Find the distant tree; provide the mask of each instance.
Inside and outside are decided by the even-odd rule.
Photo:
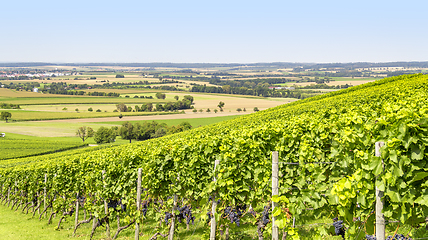
[[[193,109],[192,112],[197,113],[197,109]]]
[[[128,111],[128,107],[123,103],[120,103],[116,105],[117,110],[121,112],[126,112]]]
[[[223,112],[223,108],[220,108],[220,112]]]
[[[259,111],[258,107],[254,107],[253,111],[254,109],[254,112],[258,112]]]
[[[69,109],[66,107],[65,106],[62,110],[66,111],[67,110]]]
[[[121,113],[118,117],[121,119],[122,119],[123,115]]]
[[[187,101],[191,102],[189,103],[192,104],[193,104],[194,98],[193,97],[189,95],[185,95],[183,98]]]
[[[80,138],[81,138],[83,142],[88,138],[93,136],[94,134],[94,133],[93,129],[89,127],[84,126],[77,129],[79,130],[76,131],[76,135]]]
[[[132,107],[130,106],[128,106],[127,112],[132,112]]]
[[[147,105],[147,111],[151,112],[152,110],[153,112],[153,105],[154,104],[150,103],[145,104]]]
[[[225,103],[221,101],[220,101],[218,105],[219,109],[222,111],[223,106],[224,108]]]
[[[237,112],[241,112],[243,110],[241,108],[237,108]]]
[[[161,137],[167,134],[167,130],[164,128],[158,128],[152,136],[152,138],[156,138]]]
[[[162,104],[158,103],[156,105],[156,111],[160,112],[158,111],[164,111],[164,108]]]
[[[206,112],[208,112],[208,113],[212,111],[208,108],[207,108]]]
[[[203,109],[201,109],[198,111],[202,113],[203,111]]]
[[[92,112],[93,110],[93,108],[91,107],[87,109],[89,110],[87,111]]]
[[[115,129],[111,128],[110,129],[105,127],[100,127],[94,134],[94,138],[95,142],[99,144],[106,143],[114,142],[116,138],[116,133]]]
[[[243,108],[243,112],[246,112],[246,108]]]
[[[1,112],[1,119],[6,121],[7,124],[9,118],[11,118],[12,114],[9,112]]]
[[[192,127],[190,123],[186,121],[181,123],[178,125],[178,126],[184,130],[182,131],[186,130],[188,130],[192,129]]]
[[[156,92],[156,98],[161,99],[165,99],[166,98],[166,94],[158,92],[157,94]]]
[[[99,109],[97,109],[96,112],[101,112],[101,110]]]
[[[136,133],[136,129],[134,129],[134,125],[133,124],[129,122],[124,122],[119,130],[119,133],[122,138],[122,139],[126,139],[130,141],[131,144],[132,139],[136,139],[137,138]]]
[[[214,109],[214,112],[217,113],[219,111],[216,109]]]
[[[124,78],[125,77],[124,74],[118,74],[117,73],[116,78]]]
[[[79,109],[77,108],[74,110],[77,112],[79,112]]]
[[[179,96],[175,95],[177,96],[174,96],[174,98],[177,102],[179,100]]]

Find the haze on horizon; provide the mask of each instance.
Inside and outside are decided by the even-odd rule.
[[[428,61],[428,49],[426,45],[428,34],[426,30],[428,1],[347,1],[316,1],[312,0],[292,1],[139,1],[44,1],[27,1],[20,0],[2,2],[0,49],[0,62],[114,62],[139,62],[222,63],[283,62],[384,62],[407,61]]]

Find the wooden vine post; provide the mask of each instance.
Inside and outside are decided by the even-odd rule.
[[[79,211],[79,192],[77,192],[76,203],[75,218],[75,230],[76,228],[78,223]],[[74,236],[74,233],[73,234]]]
[[[210,240],[215,240],[216,230],[216,221],[215,216],[217,204],[217,201],[214,193],[213,199],[212,210],[212,214],[210,230]],[[216,178],[215,171],[218,164],[219,166],[220,160],[215,160],[214,173],[213,182],[216,182]]]
[[[44,209],[46,209],[46,205],[47,189],[46,187],[47,183],[47,174],[45,174],[44,177],[44,201],[43,199],[44,203]],[[45,217],[47,217],[47,212],[46,210]]]
[[[272,196],[278,195],[279,194],[278,183],[278,152],[273,150],[272,155]],[[278,240],[279,234],[279,229],[275,222],[277,217],[273,216],[272,217],[272,240]],[[272,214],[277,206],[278,208],[278,203],[276,203],[272,201]]]
[[[109,214],[108,207],[107,199],[104,199],[104,206],[106,217],[106,222],[105,220],[106,226],[106,235],[107,239],[110,239],[110,230],[108,214]],[[102,175],[103,181],[104,181],[106,173],[106,171],[104,170],[102,170]],[[104,190],[106,187],[104,183],[104,185]]]
[[[376,189],[376,200],[375,213],[376,215],[375,230],[376,239],[379,240],[385,240],[385,220],[384,216],[382,212],[384,204],[382,198],[384,194],[384,192],[379,190],[377,186]],[[384,142],[376,142],[375,145],[375,156],[377,157],[381,157],[381,153],[380,149],[384,144]],[[382,163],[383,165],[383,160]]]
[[[140,212],[141,204],[141,186],[142,172],[142,168],[138,168],[138,173],[137,190],[137,211]],[[135,234],[135,240],[139,240],[139,224],[137,220],[136,219]]]
[[[8,188],[7,199],[8,205],[9,207],[10,193],[11,189],[9,184],[9,186]],[[10,184],[10,183],[9,180],[10,182],[10,177],[8,180],[9,183]]]
[[[178,195],[174,194],[173,204],[172,211],[172,216],[171,225],[168,236],[168,240],[173,240],[174,236],[175,226],[175,213],[177,202],[177,196]],[[179,180],[180,179],[179,175],[178,173],[177,180]]]

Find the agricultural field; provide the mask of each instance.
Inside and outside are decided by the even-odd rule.
[[[4,203],[7,198],[13,208],[27,208],[22,203],[41,205],[43,190],[47,187],[47,204],[71,221],[75,217],[69,213],[70,206],[75,206],[77,200],[83,201],[82,208],[95,214],[100,221],[111,227],[110,234],[96,224],[91,231],[112,236],[117,230],[116,218],[122,227],[134,221],[142,225],[156,223],[149,231],[141,229],[141,233],[148,237],[157,233],[167,234],[172,225],[177,230],[169,234],[194,234],[191,223],[193,219],[201,230],[196,233],[197,239],[205,239],[209,236],[211,216],[217,221],[217,237],[226,232],[239,239],[270,238],[273,215],[281,234],[286,231],[289,237],[304,239],[342,239],[334,235],[335,229],[346,239],[364,239],[366,235],[373,235],[375,216],[374,212],[376,187],[384,193],[383,215],[388,222],[386,234],[403,233],[415,239],[428,237],[424,222],[428,212],[427,195],[428,167],[426,149],[428,135],[427,77],[421,74],[389,78],[347,89],[313,97],[176,134],[154,139],[81,153],[66,157],[62,156],[0,169],[0,181],[4,184],[1,192]],[[142,204],[137,204],[137,181],[143,187]],[[79,234],[89,236],[91,223],[78,229]],[[58,217],[53,219],[54,226],[70,229]],[[8,194],[11,187],[24,191],[27,195]],[[129,228],[118,235],[122,237],[132,235],[133,229]],[[272,188],[274,179],[278,179],[277,193]],[[174,214],[181,216],[176,218],[169,214],[174,207]],[[274,176],[273,168],[278,169],[278,176]],[[57,193],[64,198],[53,198]],[[213,205],[218,207],[211,213]],[[42,221],[50,221],[46,216]],[[138,177],[138,171],[144,172]],[[187,219],[189,231],[185,223]]]
[[[87,144],[81,142],[59,141],[50,140],[42,139],[44,140],[36,139],[23,139],[11,137],[9,135],[7,132],[6,137],[0,137],[0,160],[25,157],[32,156],[41,155],[49,153],[58,152],[81,147],[83,146],[87,146]]]
[[[189,122],[194,128],[235,118],[243,114],[235,115],[237,114],[230,115],[226,113],[221,115],[207,114],[198,114],[188,114],[184,119],[182,115],[161,115],[151,116],[125,117],[119,120],[117,117],[107,118],[75,119],[74,119],[39,121],[29,121],[9,123],[0,122],[0,132],[11,133],[29,136],[49,138],[71,138],[77,141],[81,140],[75,136],[76,131],[79,127],[84,126],[91,127],[95,131],[102,127],[120,126],[126,122],[139,123],[155,121],[161,123],[165,123],[169,126],[174,126],[184,122]],[[87,141],[91,144],[95,144],[91,137]],[[205,115],[211,115],[208,117]]]

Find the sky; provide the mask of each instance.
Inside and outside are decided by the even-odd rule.
[[[15,0],[2,2],[0,18],[0,62],[111,63],[136,63],[163,62],[186,63],[245,63],[268,62],[308,62],[315,63],[421,61],[428,61],[428,1],[363,0],[319,1],[312,0],[284,1],[261,0],[257,1],[223,0],[176,1],[158,0],[147,1],[143,0],[99,1],[86,0],[60,1],[31,1]]]

